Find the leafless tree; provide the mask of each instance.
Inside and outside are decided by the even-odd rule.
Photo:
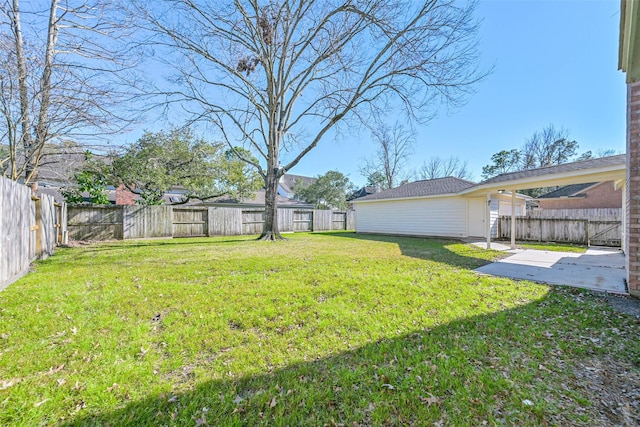
[[[127,16],[107,0],[50,0],[46,2],[27,2],[25,7],[16,0],[0,0],[0,144],[4,149],[0,164],[0,172],[14,180],[21,178],[27,183],[37,178],[38,167],[48,145],[60,142],[65,138],[91,138],[119,131],[132,120],[131,108],[135,87],[133,52],[125,46],[132,27]]]
[[[451,0],[245,0],[223,1],[173,0],[137,0],[135,15],[144,16],[149,35],[146,40],[176,73],[171,81],[178,84],[171,90],[159,90],[164,104],[176,102],[190,114],[193,121],[205,121],[218,129],[231,147],[241,142],[262,160],[252,163],[264,179],[266,191],[266,220],[261,239],[279,239],[276,198],[279,178],[290,170],[338,125],[351,119],[368,120],[374,110],[421,119],[430,118],[441,101],[457,105],[484,74],[477,69],[477,24],[473,15],[475,1],[465,4]]]
[[[520,158],[522,163],[521,169],[528,169],[560,164],[570,161],[576,154],[578,147],[578,142],[569,139],[569,131],[564,128],[557,129],[551,124],[538,131],[534,132],[532,136],[526,140],[521,152]]]
[[[468,167],[468,161],[461,161],[458,157],[450,156],[449,158],[443,159],[439,157],[432,157],[427,161],[425,161],[417,173],[418,177],[421,179],[433,179],[452,176],[462,179],[471,179],[471,173]]]
[[[392,126],[380,125],[372,130],[372,137],[377,147],[375,155],[369,159],[365,159],[360,168],[360,173],[370,181],[369,184],[380,184],[384,189],[393,188],[401,181],[408,178],[408,174],[406,168],[409,158],[414,151],[415,137],[415,133],[401,124],[397,122]],[[382,180],[382,182],[377,182],[377,180]]]

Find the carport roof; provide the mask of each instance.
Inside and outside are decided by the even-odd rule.
[[[611,181],[618,182],[624,181],[626,172],[626,154],[617,155],[562,164],[502,174],[484,181],[477,185],[461,192],[468,197],[504,190],[520,190],[525,189],[568,185],[589,182]]]
[[[377,200],[386,200],[453,195],[458,195],[466,197],[475,197],[504,190],[508,191],[535,188],[607,181],[619,182],[624,180],[626,171],[626,154],[617,155],[568,163],[557,165],[502,174],[484,181],[478,184],[462,179],[451,177],[417,181],[353,200],[352,202],[365,202]]]
[[[499,183],[509,181],[514,181],[539,177],[548,175],[579,171],[610,166],[625,165],[626,161],[626,154],[617,155],[562,164],[501,174],[482,182],[478,185]]]

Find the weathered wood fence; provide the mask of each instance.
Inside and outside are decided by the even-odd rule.
[[[617,217],[621,218],[623,214],[621,208],[588,208],[580,209],[570,208],[568,209],[539,209],[527,211],[526,217],[541,218],[539,217],[547,218],[549,217],[554,218],[570,218],[581,219],[607,217]]]
[[[191,237],[225,235],[245,235],[258,234],[262,232],[265,216],[264,209],[250,209],[218,207],[132,206],[70,206],[68,210],[68,222],[69,238],[76,240],[100,240],[175,237]],[[298,210],[286,208],[278,210],[278,223],[281,232],[346,230],[355,228],[355,212],[337,212],[325,210]]]
[[[538,216],[528,216],[516,216],[516,240],[545,242],[572,243],[589,245],[621,247],[622,223],[620,216],[577,218]],[[498,230],[499,238],[510,239],[511,233],[511,216],[501,216],[499,219]]]
[[[53,197],[46,195],[34,196],[30,188],[7,179],[0,176],[0,289],[17,279],[27,272],[32,261],[45,258],[53,253],[57,245],[65,243],[66,233],[66,205],[56,203]]]

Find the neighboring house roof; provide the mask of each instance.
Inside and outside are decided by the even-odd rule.
[[[536,198],[538,199],[565,198],[566,197],[578,197],[584,195],[584,191],[590,187],[599,183],[585,183],[583,184],[576,184],[564,186],[559,188],[555,190],[539,196]]]
[[[265,199],[266,191],[262,189],[255,192],[254,198],[239,200],[225,196],[218,198],[204,201],[203,204],[210,205],[240,206],[255,207],[265,207]],[[285,207],[298,207],[306,209],[314,207],[307,203],[291,199],[281,195],[277,195],[277,200],[278,206]]]
[[[295,194],[294,188],[296,184],[300,181],[305,185],[309,185],[315,183],[317,180],[317,178],[310,177],[290,174],[284,174],[280,179],[279,183],[281,191],[285,194],[280,194],[289,198],[293,198]]]
[[[395,188],[389,189],[363,197],[353,201],[355,202],[376,200],[409,198],[455,194],[461,191],[477,185],[470,181],[454,177],[446,177],[429,180],[422,180],[405,184]]]
[[[552,174],[577,171],[588,168],[593,168],[611,166],[626,164],[626,154],[622,154],[613,156],[591,159],[569,163],[519,171],[501,174],[483,181],[478,185],[497,183],[537,177]]]

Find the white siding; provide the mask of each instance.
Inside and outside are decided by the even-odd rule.
[[[490,221],[491,235],[490,233],[492,239],[498,237],[498,223],[499,217],[500,201],[492,197],[490,204]]]
[[[466,237],[467,231],[467,200],[461,197],[444,197],[440,198],[405,200],[385,200],[355,204],[356,216],[356,232],[390,234],[429,236]]]

